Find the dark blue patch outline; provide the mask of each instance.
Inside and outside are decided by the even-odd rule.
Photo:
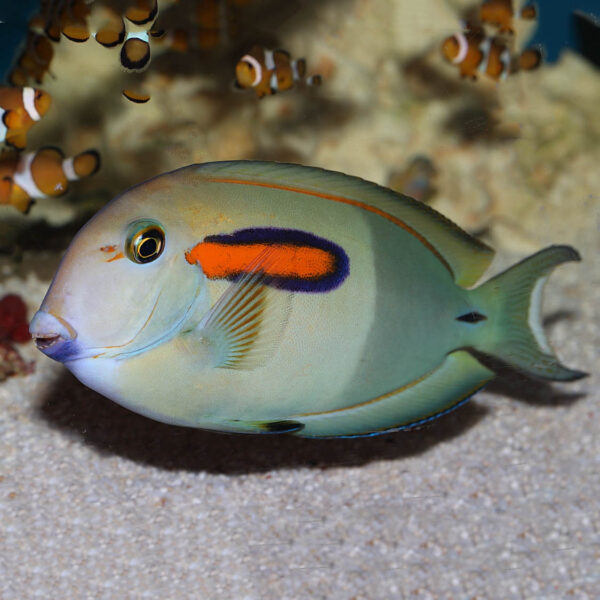
[[[204,242],[211,242],[234,246],[234,245],[258,243],[282,244],[318,248],[334,256],[334,267],[332,272],[324,276],[309,278],[280,277],[270,276],[265,278],[265,284],[281,289],[294,292],[313,293],[329,292],[341,285],[350,272],[349,258],[343,248],[331,241],[301,230],[282,228],[263,227],[265,228],[250,228],[237,230],[230,234],[223,234],[211,235],[204,238]],[[240,273],[225,278],[230,281],[236,281],[245,274]]]

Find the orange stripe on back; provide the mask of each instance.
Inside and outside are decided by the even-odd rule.
[[[333,273],[335,266],[335,257],[325,250],[318,248],[285,244],[272,244],[256,243],[235,245],[209,241],[205,241],[198,244],[191,250],[186,253],[186,260],[192,264],[198,262],[201,266],[203,271],[208,278],[228,278],[246,271],[247,266],[252,263],[268,248],[272,251],[269,262],[264,269],[266,274],[273,277],[295,277],[303,279],[319,278]]]
[[[341,196],[279,184],[248,180],[242,180],[226,178],[208,177],[207,181],[218,183],[224,183],[255,186],[288,191],[321,198],[338,202],[357,207],[382,217],[403,229],[417,239],[429,250],[433,253],[448,270],[453,275],[453,271],[448,263],[440,253],[430,244],[428,240],[402,220],[378,208],[363,202]]]

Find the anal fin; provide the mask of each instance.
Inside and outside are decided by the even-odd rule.
[[[447,413],[461,404],[493,378],[495,373],[480,363],[468,351],[458,350],[448,355],[439,367],[411,383],[381,396],[351,407],[319,413],[291,415],[291,419],[306,425],[299,435],[303,437],[351,437],[366,436],[412,428]]]

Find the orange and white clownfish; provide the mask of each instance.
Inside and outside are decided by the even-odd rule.
[[[197,30],[197,43],[200,48],[206,50],[214,48],[225,43],[234,36],[238,29],[235,16],[232,12],[228,2],[224,0],[198,0],[195,15]]]
[[[121,48],[120,55],[120,59],[121,67],[127,72],[132,72],[139,73],[145,70],[149,66],[151,57],[151,50],[149,40],[149,33],[146,31],[140,31],[136,32],[128,32],[125,37],[125,40]]]
[[[29,29],[34,32],[42,34],[46,36],[54,42],[60,42],[61,26],[61,13],[64,2],[60,0],[42,0],[40,4],[40,10],[37,14],[33,16],[29,23]]]
[[[44,35],[30,31],[24,48],[21,53],[15,65],[8,76],[8,80],[11,85],[17,87],[24,87],[32,78],[37,84],[42,83],[44,76],[49,69],[54,53],[51,41]]]
[[[172,30],[166,30],[152,29],[149,33],[152,40],[157,43],[159,47],[163,49],[182,53],[188,51],[190,47],[189,33],[184,29],[177,28]]]
[[[135,29],[127,31],[120,53],[120,62],[123,69],[127,72],[134,72],[138,73],[143,71],[149,66],[151,57],[150,36],[151,31],[158,14],[158,7],[157,0],[136,0],[135,4],[126,11],[125,18],[135,26]]]
[[[85,0],[70,0],[65,5],[61,14],[61,33],[68,39],[77,42],[84,42],[88,40],[90,36],[90,32],[87,23],[87,19],[91,11],[87,1]]]
[[[434,180],[438,172],[431,159],[423,155],[416,155],[409,161],[405,167],[398,171],[393,171],[388,178],[388,187],[397,192],[415,199],[421,202],[428,202],[433,197],[437,190],[434,184]]]
[[[8,87],[0,87],[0,141],[18,150],[25,148],[26,144],[26,136],[29,129],[45,115],[51,105],[51,96],[45,91],[29,87],[18,88]]]
[[[288,52],[282,49],[270,50],[256,45],[239,60],[236,66],[236,87],[244,89],[253,88],[258,98],[293,88],[295,83],[302,82],[309,86],[321,85],[321,75],[306,76],[306,62],[304,58],[293,60]]]
[[[87,19],[90,13],[89,0],[42,0],[39,13],[32,18],[29,23],[29,29],[38,33],[42,33],[54,42],[59,42],[61,33],[70,40],[78,42],[84,42],[91,36],[87,24]]]
[[[498,28],[498,33],[514,33],[513,26],[513,21],[515,14],[512,0],[486,0],[481,5],[479,11],[479,17],[482,23],[492,25]],[[537,16],[537,10],[535,4],[527,4],[520,9],[519,14],[520,18],[528,20],[534,20]]]
[[[146,103],[150,100],[151,96],[144,90],[131,88],[127,88],[122,90],[123,96],[130,101],[137,104],[142,104]]]
[[[528,48],[517,57],[512,56],[506,44],[500,37],[487,37],[483,32],[475,31],[467,31],[457,33],[445,39],[442,45],[442,53],[447,60],[459,68],[461,76],[476,79],[479,73],[483,73],[495,80],[504,79],[510,74],[520,70],[531,70],[536,68],[541,64],[542,54],[538,48]]]
[[[135,0],[134,5],[127,9],[125,13],[125,18],[135,25],[140,26],[150,25],[156,20],[158,13],[158,5],[157,0]]]
[[[110,22],[95,33],[94,37],[98,43],[107,48],[114,48],[120,45],[120,65],[127,72],[141,72],[147,68],[151,59],[150,36],[154,36],[152,29],[158,13],[158,6],[155,0],[139,0],[135,6],[126,11],[125,17],[133,26],[127,26],[123,18],[114,14]]]
[[[87,150],[73,157],[65,158],[64,154],[59,149],[52,147],[46,147],[37,151],[20,155],[15,155],[0,159],[0,204],[8,204],[12,205],[22,212],[27,213],[36,199],[62,195],[68,191],[68,182],[90,176],[98,170],[100,165],[100,158],[98,152],[94,150]]]

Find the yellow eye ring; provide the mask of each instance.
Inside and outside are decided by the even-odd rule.
[[[139,264],[145,264],[156,260],[163,252],[165,245],[165,234],[163,228],[156,222],[144,220],[133,223],[130,227],[125,246],[126,256],[131,260]]]

